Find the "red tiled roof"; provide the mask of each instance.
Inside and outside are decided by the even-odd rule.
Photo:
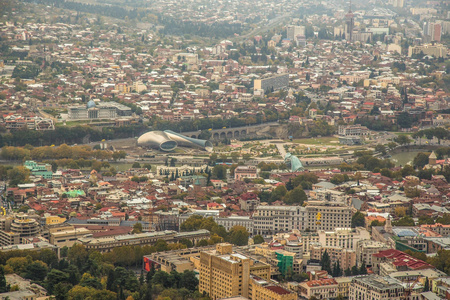
[[[429,268],[434,269],[435,267],[421,260],[415,258],[401,251],[393,249],[390,249],[382,251],[372,255],[379,258],[383,257],[387,259],[392,260],[392,264],[395,266],[406,266],[410,269],[414,270],[425,269]]]
[[[327,279],[315,280],[311,280],[305,283],[310,287],[321,286],[337,284],[336,280],[332,278],[333,279]]]
[[[276,294],[283,295],[292,293],[290,291],[279,286],[266,286],[265,288],[270,290],[276,293]]]

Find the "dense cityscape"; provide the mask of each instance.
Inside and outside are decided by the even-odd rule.
[[[215,0],[88,0],[2,0],[0,10],[0,298],[12,300],[220,300],[387,300],[450,300],[450,2],[446,0],[265,0],[261,1]]]

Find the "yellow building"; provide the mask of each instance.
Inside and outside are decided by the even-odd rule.
[[[349,289],[352,279],[351,277],[337,277],[339,278],[335,278],[335,280],[338,284],[338,296],[340,295],[345,298],[348,298],[349,294]]]
[[[256,276],[251,275],[250,281],[249,292],[249,299],[256,300],[297,300],[297,294],[291,291],[279,286],[272,284],[267,281]]]
[[[214,250],[201,252],[200,257],[200,274],[199,289],[200,293],[206,292],[212,299],[218,299],[236,296],[240,295],[248,298],[249,294],[250,276],[251,272],[254,272],[263,278],[270,278],[270,266],[260,262],[254,263],[249,257],[236,253],[232,253],[232,245],[227,243],[216,244],[216,249]]]
[[[70,247],[74,245],[78,240],[80,238],[86,235],[91,233],[91,231],[85,228],[75,228],[74,226],[66,224],[54,224],[54,226],[48,226],[45,235],[48,239],[50,243],[59,247],[63,247],[65,246]]]
[[[60,224],[65,222],[66,220],[66,218],[64,218],[57,216],[45,216],[45,224],[47,225],[56,224]]]

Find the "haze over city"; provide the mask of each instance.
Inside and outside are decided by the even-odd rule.
[[[101,0],[0,0],[0,298],[12,300],[173,300],[345,300],[429,300],[450,298],[450,2],[446,0],[264,0],[260,1],[242,0]]]

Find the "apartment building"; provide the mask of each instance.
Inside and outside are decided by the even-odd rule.
[[[220,218],[221,217],[215,218],[215,220],[218,225],[222,225],[228,232],[232,227],[237,226],[242,226],[246,228],[248,232],[252,233],[253,231],[253,225],[254,223],[252,219],[248,216],[228,216],[230,217],[226,217]]]
[[[227,243],[221,243],[216,245],[216,250],[204,251],[200,253],[200,268],[199,293],[205,292],[213,299],[218,299],[241,295],[248,298],[249,294],[250,277],[251,273],[251,267],[254,263],[251,258],[241,254],[233,253],[232,245]],[[268,264],[265,272],[270,274],[270,267]],[[271,278],[269,274],[267,278]],[[260,267],[258,270],[261,272]]]
[[[261,79],[255,79],[254,82],[254,90],[264,90],[264,92],[269,92],[272,90],[279,90],[279,89],[288,87],[289,83],[289,74],[281,74]]]
[[[287,34],[287,38],[291,40],[298,40],[296,39],[300,36],[305,36],[305,26],[301,26],[289,25],[286,29]]]
[[[253,233],[263,235],[270,235],[282,232],[287,232],[295,229],[302,230],[306,228],[302,227],[308,222],[308,215],[305,207],[297,206],[275,206],[259,205],[253,215],[254,228]]]
[[[321,260],[323,255],[326,251],[330,258],[331,263],[332,267],[335,263],[339,262],[339,265],[342,270],[350,269],[356,265],[356,254],[355,250],[342,248],[343,247],[323,247],[319,245],[310,245],[310,259]]]
[[[376,275],[368,275],[370,276],[355,277],[350,285],[349,292],[349,300],[387,300],[385,299],[394,300],[400,300],[404,298],[404,287],[396,280],[389,277],[383,277]]]
[[[374,254],[379,252],[383,250],[387,250],[389,248],[388,245],[382,242],[371,240],[361,240],[356,242],[356,255],[357,265],[359,266],[363,263],[364,263],[366,267],[370,267],[374,264],[373,263],[372,259]]]
[[[78,239],[91,233],[91,231],[85,228],[76,228],[72,226],[68,226],[62,230],[58,230],[55,228],[50,229],[50,235],[49,242],[52,244],[57,246],[61,248],[65,246],[68,247],[72,247],[78,240]]]
[[[437,233],[442,236],[449,236],[450,234],[450,225],[445,225],[438,223],[434,223],[436,224],[425,224],[420,226],[421,229],[426,229],[431,230]]]
[[[309,202],[310,205],[306,206],[307,216],[307,222],[305,228],[311,231],[328,230],[334,230],[337,228],[351,228],[352,209],[348,206],[343,203],[337,202],[332,202],[324,201],[322,202]]]
[[[257,168],[254,166],[237,166],[234,172],[234,179],[237,180],[242,180],[246,178],[253,179],[258,177],[258,175]]]
[[[12,217],[10,216],[3,216],[0,220],[0,246],[5,246],[17,244],[22,244],[22,238],[34,237],[40,233],[41,228],[39,222],[35,219],[39,216],[35,215],[31,216],[23,213],[20,213]]]
[[[337,228],[351,228],[351,222],[352,212],[351,208],[340,202],[316,201],[305,207],[299,206],[273,206],[259,205],[256,209],[252,217],[253,218],[254,234],[268,235],[295,230],[323,231],[333,231]]]
[[[384,250],[372,255],[372,268],[373,272],[382,276],[386,276],[394,272],[400,271],[417,270],[431,269],[435,269],[435,267],[423,261],[413,257],[401,251],[393,249],[387,249],[389,250]]]
[[[426,45],[413,46],[409,47],[408,54],[410,57],[415,54],[419,54],[423,53],[424,55],[428,55],[437,57],[437,58],[441,57],[445,57],[447,50],[446,46],[445,46],[441,44],[424,44]]]
[[[353,125],[340,125],[338,128],[338,134],[341,136],[365,136],[369,134],[370,133],[369,129],[365,126],[361,126],[360,124],[357,124]]]
[[[333,279],[323,279],[306,281],[299,284],[299,292],[300,296],[309,299],[312,297],[319,299],[325,299],[336,298],[338,295],[338,284],[336,280],[332,278]]]
[[[248,299],[259,300],[298,300],[297,294],[280,286],[275,285],[266,280],[253,275],[250,275],[249,295]]]
[[[356,228],[337,228],[334,230],[324,231],[326,230],[321,230],[317,232],[301,232],[301,239],[303,243],[303,252],[309,252],[312,245],[318,245],[322,247],[329,247],[342,248],[356,250],[356,246],[358,241],[370,239],[370,233],[366,229],[362,227]]]

